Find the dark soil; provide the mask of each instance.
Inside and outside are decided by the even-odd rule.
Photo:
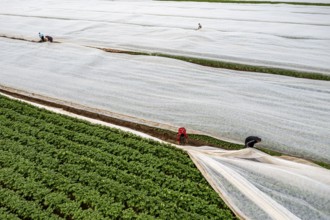
[[[65,111],[90,118],[121,126],[129,128],[134,130],[139,131],[152,136],[158,138],[167,142],[176,144],[177,133],[173,131],[158,128],[146,125],[128,121],[101,114],[71,106],[51,101],[46,100],[39,98],[33,97],[4,89],[0,87],[0,92],[20,99],[40,104],[65,110]],[[199,140],[190,136],[189,141],[189,145],[195,146],[210,145],[208,141]]]

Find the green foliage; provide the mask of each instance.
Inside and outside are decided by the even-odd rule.
[[[303,78],[317,80],[321,80],[330,81],[330,76],[328,75],[323,74],[319,73],[308,72],[293,70],[277,68],[261,66],[258,66],[243,64],[229,62],[213,60],[199,58],[180,56],[157,53],[155,53],[150,55],[172,58],[200,65],[213,67],[216,68],[222,68],[235,70],[240,71],[256,72],[287,76],[299,78]]]
[[[160,53],[152,53],[129,51],[120,51],[103,48],[96,48],[103,50],[107,52],[118,53],[124,53],[132,55],[157,56],[163,57],[180,60],[200,65],[205,66],[216,68],[230,69],[239,71],[256,72],[269,74],[282,75],[292,77],[309,79],[318,80],[330,81],[330,77],[329,75],[316,72],[311,72],[295,70],[262,66],[243,64],[224,61],[192,57],[182,56]],[[280,4],[286,3],[288,4],[309,5],[330,6],[330,4],[316,3],[310,3],[288,2],[275,2],[253,1],[226,0],[220,0],[215,2],[230,3],[244,3],[265,4],[263,3]],[[195,1],[201,1],[197,0]]]
[[[325,162],[316,161],[312,161],[315,163],[324,168],[329,169],[330,169],[330,164],[324,163]]]
[[[1,219],[114,219],[230,219],[236,218],[233,214],[208,184],[196,168],[186,153],[171,146],[142,138],[132,134],[98,125],[93,125],[88,122],[60,115],[0,96],[0,215]]]
[[[262,151],[263,151],[263,152],[273,156],[282,156],[283,154],[282,153],[267,149],[259,148],[258,149]]]
[[[0,208],[0,219],[5,220],[19,220],[20,218],[10,212],[7,208],[1,207]]]
[[[232,150],[238,150],[244,148],[244,146],[242,145],[232,143],[220,140],[209,136],[196,134],[192,134],[188,137],[197,140],[203,141],[206,144],[212,146],[219,147],[223,149]]]

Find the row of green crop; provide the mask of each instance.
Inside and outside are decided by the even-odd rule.
[[[232,214],[202,177],[184,152],[162,144],[102,126],[93,126],[86,122],[68,117],[64,117],[15,101],[0,96],[0,142],[2,175],[0,181],[2,189],[1,194],[8,202],[1,203],[1,207],[5,207],[0,215],[27,216],[21,213],[19,208],[9,201],[12,197],[18,199],[24,203],[32,204],[42,213],[57,217],[70,218],[100,219],[104,217],[113,219],[122,218],[133,218],[148,219],[153,217],[171,219],[175,218],[192,219],[200,219],[207,218],[224,219],[233,218]],[[27,211],[30,217],[36,215],[37,211]],[[18,179],[17,185],[13,179]]]
[[[3,108],[7,108],[12,110],[16,112],[35,119],[35,120],[40,119],[51,124],[57,125],[66,129],[74,132],[87,134],[93,138],[97,137],[102,139],[106,141],[110,144],[114,141],[119,141],[119,143],[126,145],[130,145],[131,148],[137,148],[141,153],[146,154],[150,153],[159,158],[165,158],[174,160],[179,162],[183,164],[188,164],[189,166],[193,166],[192,162],[186,159],[187,155],[180,150],[170,146],[171,145],[163,145],[156,142],[152,140],[147,140],[135,135],[118,130],[109,128],[104,126],[100,126],[96,125],[92,126],[88,122],[76,119],[66,116],[58,117],[58,115],[50,112],[44,111],[40,111],[37,107],[21,104],[15,103],[8,99],[4,97],[0,96],[0,106]],[[138,142],[142,143],[146,147],[139,148],[133,145]],[[56,132],[55,128],[52,132]],[[165,147],[157,147],[159,146],[167,146]]]
[[[83,210],[80,208],[85,199],[81,201],[77,200],[77,201],[70,200],[63,192],[54,191],[39,182],[36,182],[32,177],[26,178],[12,167],[10,168],[2,168],[1,171],[0,181],[5,188],[3,191],[13,194],[16,198],[20,198],[21,201],[28,200],[24,203],[29,203],[39,212],[35,213],[28,209],[27,210],[23,210],[18,206],[14,204],[8,203],[4,200],[2,205],[15,212],[15,210],[20,218],[45,219],[57,219],[61,217],[67,218],[92,219],[102,219],[103,217],[99,211],[90,212],[90,210]],[[88,198],[87,192],[77,191],[77,192]],[[22,167],[29,167],[24,163],[19,167],[22,172]],[[104,202],[107,200],[95,200]],[[95,199],[100,199],[96,196],[94,196]],[[3,155],[7,155],[5,151]],[[31,169],[29,172],[33,172]]]
[[[107,168],[104,172],[111,172],[112,178],[117,178],[117,175],[125,175],[128,179],[134,177],[138,182],[143,182],[143,180],[148,179],[154,184],[156,184],[164,188],[164,187],[173,188],[173,190],[178,190],[187,193],[192,193],[198,195],[202,197],[204,195],[200,192],[195,192],[192,190],[200,185],[188,180],[181,180],[177,178],[172,178],[168,176],[162,175],[155,176],[158,174],[151,169],[143,168],[143,164],[135,163],[136,162],[128,163],[123,157],[119,156],[115,157],[108,155],[103,154],[95,151],[93,156],[93,149],[88,149],[88,147],[71,144],[69,151],[81,155],[85,156],[91,159],[96,163],[101,165],[105,165],[112,166]],[[28,139],[24,136],[22,136],[23,132],[22,127],[25,127],[22,125],[20,125],[20,130],[15,134],[8,131],[7,138],[14,139],[14,140],[20,137],[20,140],[29,145],[31,144]],[[47,150],[51,149],[48,143],[42,143],[43,148],[46,146]],[[136,175],[139,175],[140,179],[136,179]],[[207,197],[203,198],[208,200],[212,198]],[[2,128],[5,133],[7,128]],[[45,149],[40,148],[40,151],[45,151]],[[146,174],[142,171],[148,171]],[[150,189],[149,185],[146,189]],[[7,126],[11,124],[6,123]],[[58,145],[57,148],[61,148]],[[64,146],[62,149],[66,149]],[[117,167],[115,169],[111,167]],[[138,186],[139,188],[144,186]],[[143,179],[140,178],[143,177]]]
[[[4,188],[0,188],[0,205],[10,211],[11,217],[15,212],[15,216],[21,219],[59,219],[55,217],[45,211],[44,211],[33,202],[32,201],[28,201],[18,195],[13,191]]]
[[[20,218],[10,212],[7,208],[1,207],[0,208],[0,219],[6,220],[8,219],[15,220],[19,220]],[[0,195],[1,197],[1,193]]]
[[[74,123],[69,123],[65,121],[67,124],[59,124],[56,126],[58,122],[56,121],[52,121],[52,118],[47,115],[38,114],[39,116],[47,118],[48,123],[42,123],[48,131],[56,135],[60,135],[62,133],[70,132],[69,137],[72,135],[78,140],[82,138],[90,138],[84,143],[97,145],[102,144],[106,144],[109,146],[113,146],[115,141],[115,144],[123,146],[129,146],[129,149],[133,150],[134,148],[139,151],[143,154],[151,154],[154,156],[158,156],[158,160],[162,160],[166,157],[166,162],[168,165],[169,160],[175,163],[179,162],[182,164],[186,163],[189,167],[193,167],[193,164],[184,158],[185,156],[178,159],[179,156],[184,154],[178,150],[175,155],[171,154],[167,154],[168,150],[172,150],[165,148],[161,148],[154,145],[156,143],[146,143],[139,139],[135,140],[128,135],[127,136],[119,134],[110,134],[109,132],[105,133],[102,127],[92,130],[97,134],[95,135],[88,134],[89,130],[85,128],[88,126],[83,124],[82,129],[78,126],[74,126]],[[24,116],[19,119],[32,125],[39,126],[40,120],[33,117]],[[15,116],[10,116],[10,112],[5,112],[5,108],[2,104],[3,109],[2,114],[9,114],[5,117],[17,117]],[[18,113],[20,111],[13,108],[12,112]],[[182,158],[185,160],[182,162]],[[85,133],[80,133],[82,131]],[[103,143],[98,143],[101,141]],[[98,138],[101,137],[102,139]],[[100,136],[103,135],[103,137]]]
[[[96,164],[88,158],[75,158],[78,156],[67,152],[59,152],[59,155],[53,155],[54,158],[45,154],[38,153],[30,148],[31,146],[26,147],[20,146],[16,143],[3,143],[1,140],[1,146],[7,146],[7,148],[1,147],[3,149],[16,155],[24,155],[25,159],[30,159],[30,161],[35,161],[44,167],[50,167],[54,169],[52,170],[47,169],[40,173],[47,176],[40,181],[48,181],[46,186],[53,187],[61,186],[61,182],[57,182],[55,177],[51,176],[52,171],[60,173],[69,178],[74,182],[78,182],[84,185],[92,187],[102,194],[102,193],[106,193],[112,197],[116,203],[123,204],[128,204],[128,207],[132,208],[137,212],[146,212],[156,216],[161,214],[160,212],[165,210],[170,211],[169,214],[174,213],[178,216],[182,216],[186,218],[192,218],[196,219],[196,215],[194,218],[194,213],[200,213],[207,215],[216,216],[218,209],[214,206],[208,206],[201,200],[195,199],[191,196],[164,189],[160,191],[150,191],[154,188],[148,190],[139,190],[118,182],[106,177],[107,172],[103,173],[102,170],[99,176],[96,172],[101,167],[99,166],[92,167]],[[32,174],[31,171],[35,165],[34,163],[30,166],[23,166],[18,168],[18,172],[22,172],[26,168],[24,175],[33,176],[40,176],[40,174]],[[159,203],[164,205],[163,209],[154,210],[155,204]],[[119,176],[119,178],[125,181],[133,181],[122,176]],[[63,187],[68,186],[68,182],[63,181]],[[86,166],[87,162],[90,162],[90,166]],[[59,163],[57,169],[55,163]],[[188,208],[187,211],[182,210]],[[76,192],[70,192],[74,194]]]
[[[21,137],[29,147],[28,151],[25,149],[19,149],[16,153],[23,151],[25,155],[29,152],[33,160],[38,162],[47,159],[47,166],[50,166],[54,169],[63,164],[71,163],[69,164],[81,165],[83,169],[82,172],[86,170],[90,172],[98,173],[103,176],[113,180],[116,178],[115,180],[124,185],[129,185],[140,191],[145,191],[154,196],[161,194],[166,188],[160,187],[152,181],[146,181],[137,177],[133,179],[134,175],[128,175],[124,172],[118,172],[99,162],[94,160],[95,158],[80,156],[80,154],[72,154],[71,152],[74,147],[73,143],[68,150],[63,155],[61,151],[56,156],[56,149],[49,153],[49,156],[43,153],[40,159],[40,153],[52,149],[52,145],[43,143],[43,146],[35,151],[32,151],[33,144],[38,145],[38,141],[30,143],[25,140],[29,137],[27,136],[23,136],[22,130],[11,132],[7,127],[2,127],[1,129],[8,139],[9,137],[14,140]],[[183,198],[192,203],[188,205],[199,204],[202,209],[197,212],[206,212],[211,211],[201,205],[205,204],[207,207],[207,202],[184,193],[177,192],[173,190],[168,190],[171,196],[170,200],[175,200],[179,198]],[[177,187],[181,189],[183,184],[179,181],[174,182],[163,181],[172,184],[168,188]],[[120,160],[118,156],[116,161],[116,165],[124,169],[125,160]],[[144,170],[142,166],[132,166],[131,169],[134,169],[139,173]],[[84,148],[81,146],[77,146],[76,151],[82,153],[79,148]],[[6,126],[13,127],[3,119]],[[192,187],[194,184],[186,184],[185,187]],[[115,160],[111,160],[107,165],[111,164]],[[19,127],[20,128],[25,127],[21,123]],[[51,161],[54,156],[57,160]],[[14,150],[12,148],[6,150]],[[181,208],[185,208],[184,204]],[[39,155],[36,155],[38,151]],[[61,171],[65,173],[65,170]],[[188,189],[192,191],[192,188]],[[168,199],[165,196],[164,199]]]
[[[134,148],[138,147],[142,149],[147,147],[140,141],[138,142],[133,140],[125,142],[127,144],[117,143],[122,142],[120,137],[116,139],[112,138],[111,142],[103,140],[95,136],[87,135],[83,133],[79,133],[63,128],[63,126],[57,126],[51,123],[43,123],[43,121],[22,115],[10,109],[2,108],[0,112],[2,115],[8,118],[14,118],[20,122],[15,124],[19,127],[26,125],[36,128],[33,133],[32,130],[28,130],[29,134],[34,136],[41,135],[56,137],[53,141],[57,141],[59,145],[64,144],[70,145],[72,142],[86,146],[93,146],[99,150],[113,155],[122,156],[129,161],[134,161],[142,163],[146,167],[158,168],[164,171],[168,174],[180,174],[180,178],[183,179],[189,178],[195,180],[200,179],[200,175],[192,176],[193,172],[189,172],[195,168],[193,166],[183,165],[177,161],[170,158],[158,158],[149,153],[142,153]],[[186,172],[182,172],[183,169]]]
[[[123,210],[124,206],[120,203],[116,203],[113,198],[105,194],[103,196],[97,191],[88,186],[84,186],[80,183],[77,183],[67,178],[61,174],[40,166],[12,152],[6,151],[1,151],[1,157],[6,161],[3,165],[8,168],[6,177],[6,168],[1,170],[4,175],[1,179],[2,184],[13,193],[15,192],[16,197],[21,197],[22,201],[26,200],[39,210],[44,209],[46,213],[54,213],[61,217],[79,219],[102,219],[106,216],[113,219],[124,216],[130,209]],[[21,218],[27,218],[38,219],[34,216],[33,212],[29,211],[22,213],[19,207],[14,204],[4,202],[3,206],[6,206],[14,212],[16,211]],[[149,219],[148,215],[141,213],[140,217]],[[14,159],[16,163],[9,163],[10,159]],[[14,171],[17,175],[9,175]],[[42,217],[46,214],[39,214]],[[134,217],[139,217],[135,213]],[[49,219],[45,217],[40,219]],[[115,187],[113,190],[117,190]]]
[[[158,175],[160,179],[159,183],[166,184],[166,181],[163,181],[163,179],[168,179],[171,181],[175,181],[184,182],[186,181],[176,178],[171,178],[171,176],[162,175],[159,169],[153,170],[152,171],[152,167],[148,167],[144,167],[144,169],[136,169],[144,166],[145,164],[134,161],[134,155],[130,155],[125,158],[125,155],[118,155],[116,156],[107,154],[103,152],[98,149],[94,149],[86,145],[77,145],[73,142],[68,141],[62,138],[60,142],[55,142],[57,145],[57,147],[63,147],[63,149],[66,149],[66,146],[70,146],[69,150],[96,160],[101,161],[108,165],[112,165],[124,170],[127,169],[132,169],[134,174],[139,175],[140,170],[145,170],[149,168],[150,172],[147,174],[152,178]],[[30,127],[26,127],[26,125],[19,123],[13,125],[9,122],[1,115],[3,122],[5,126],[10,126],[18,130],[18,138],[11,134],[9,135],[11,136],[6,138],[14,138],[18,139],[25,144],[28,144],[27,139],[24,139],[22,135],[26,132],[30,132],[26,135],[31,135],[31,132],[39,132],[37,137],[43,137],[51,143],[53,144],[57,137],[49,133],[48,134],[38,130],[34,130]],[[132,160],[131,165],[126,161],[127,157]],[[121,147],[113,146],[112,148],[116,149],[119,151]],[[161,163],[164,167],[170,169],[170,167]],[[150,161],[155,159],[149,155]],[[193,183],[188,180],[186,182],[191,185]],[[48,143],[43,143],[44,145]],[[5,130],[6,128],[2,129]]]
[[[95,158],[99,160],[113,158],[112,162],[114,166],[124,169],[124,165],[128,161],[132,161],[130,169],[138,172],[148,169],[151,171],[147,174],[152,177],[158,176],[160,180],[159,183],[163,185],[167,183],[161,179],[169,179],[169,182],[175,181],[178,182],[188,182],[189,187],[182,187],[190,189],[191,179],[195,183],[194,179],[198,179],[199,175],[195,175],[190,178],[184,178],[186,172],[194,168],[183,166],[175,162],[168,160],[156,158],[149,154],[141,154],[137,151],[128,147],[116,145],[109,147],[107,143],[103,143],[99,140],[92,139],[81,135],[75,137],[75,133],[67,132],[69,133],[61,133],[69,139],[67,139],[59,134],[55,135],[50,132],[44,132],[48,129],[45,124],[42,131],[37,128],[33,129],[27,125],[23,123],[25,120],[34,123],[33,119],[24,118],[16,113],[4,108],[0,110],[3,123],[6,123],[7,118],[12,118],[16,117],[20,122],[6,124],[6,126],[17,127],[20,133],[26,133],[30,136],[42,137],[46,140],[50,138],[49,142],[58,146],[76,146],[76,143],[80,144],[76,148],[76,152],[81,154],[81,150],[85,148],[89,148],[89,152],[85,151],[83,154],[89,157]],[[98,147],[95,149],[89,146],[88,143],[96,144]],[[115,156],[120,156],[125,159],[122,163]],[[133,169],[136,167],[141,167],[142,165],[145,169]],[[176,177],[168,176],[169,173]],[[71,147],[71,151],[75,149],[75,148]],[[135,173],[133,174],[139,175],[139,173]],[[77,141],[72,141],[73,138]],[[186,171],[184,173],[180,170]],[[21,139],[22,142],[25,139]],[[181,170],[177,169],[181,167]]]

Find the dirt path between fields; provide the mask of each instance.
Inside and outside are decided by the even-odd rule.
[[[42,105],[64,110],[64,111],[86,117],[92,119],[99,120],[108,123],[127,128],[144,133],[169,143],[176,144],[176,134],[177,128],[173,126],[149,121],[141,119],[126,115],[115,113],[108,111],[84,106],[74,103],[56,99],[32,93],[3,86],[0,85],[0,92],[7,95],[23,100]],[[205,142],[199,140],[195,140],[190,138],[188,143],[193,146],[201,146],[205,145]],[[189,130],[189,134],[197,134],[197,131]]]

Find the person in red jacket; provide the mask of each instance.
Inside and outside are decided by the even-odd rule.
[[[187,143],[188,141],[188,136],[186,132],[186,129],[184,127],[180,127],[178,130],[177,139],[177,141],[179,145],[183,145]]]

